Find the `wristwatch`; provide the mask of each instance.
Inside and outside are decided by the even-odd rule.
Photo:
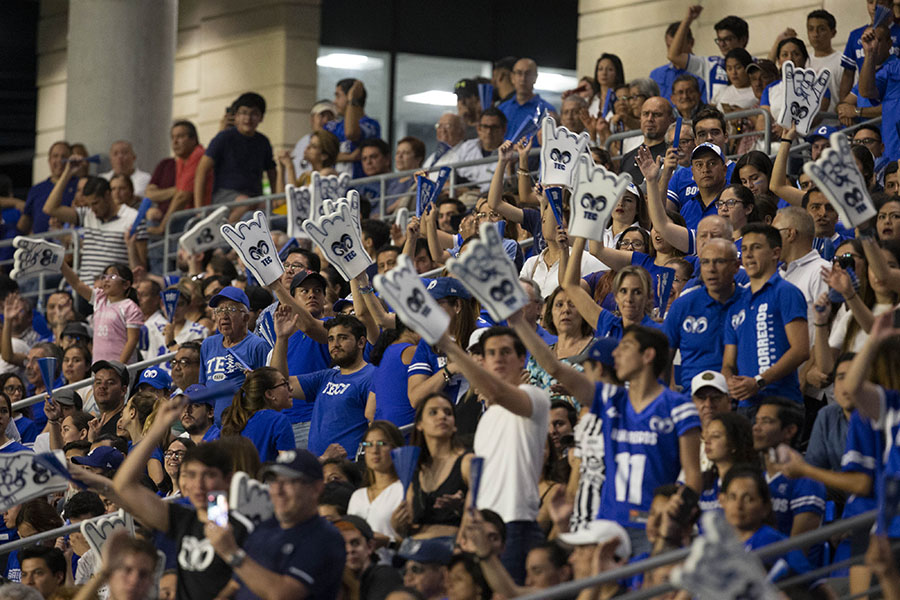
[[[755,380],[759,390],[761,390],[767,386],[767,382],[762,375],[756,375]]]
[[[242,563],[243,563],[247,556],[245,551],[241,549],[238,549],[230,556],[226,562],[232,569],[240,567]]]
[[[858,106],[855,109],[855,113],[857,117],[863,116],[862,115],[862,108]]]

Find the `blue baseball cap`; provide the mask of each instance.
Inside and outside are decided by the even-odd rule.
[[[353,303],[352,296],[348,296],[347,298],[341,298],[336,301],[333,306],[333,311],[335,314],[340,313],[342,309],[348,305],[352,305]]]
[[[453,554],[453,543],[450,538],[415,539],[406,537],[400,545],[398,551],[398,555],[404,559],[422,563],[427,563],[448,564],[452,558]]]
[[[451,277],[438,277],[430,282],[426,288],[435,300],[440,300],[449,297],[457,297],[463,299],[469,299],[472,297],[468,290],[456,279]]]
[[[157,390],[166,389],[170,389],[172,386],[172,381],[171,376],[163,369],[155,366],[146,368],[142,373],[138,381],[138,387],[140,384],[147,383]]]
[[[598,362],[603,365],[610,367],[614,366],[614,359],[612,354],[620,341],[615,338],[608,336],[594,338],[588,348],[576,357],[574,362],[582,362],[588,360]]]
[[[806,141],[809,143],[813,143],[816,139],[821,138],[828,140],[833,133],[839,131],[839,128],[831,126],[826,125],[822,125],[806,137]]]
[[[230,300],[241,303],[250,309],[250,302],[245,292],[237,287],[231,286],[225,287],[209,300],[209,307],[214,308],[223,300]]]
[[[697,145],[691,153],[691,158],[692,160],[701,154],[712,152],[724,163],[727,161],[721,149],[717,145],[710,142],[704,142],[704,143]]]
[[[322,466],[317,456],[305,449],[294,450],[281,452],[275,461],[265,465],[260,474],[263,481],[274,474],[297,479],[304,478],[315,481],[321,481],[324,477]]]
[[[86,456],[80,457],[73,457],[72,460],[75,464],[107,470],[117,470],[124,460],[124,455],[116,449],[110,446],[98,446],[89,452]]]

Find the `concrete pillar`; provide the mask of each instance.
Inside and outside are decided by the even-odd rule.
[[[67,83],[66,100],[66,139],[84,143],[91,152],[106,155],[112,142],[119,139],[131,140],[137,156],[137,166],[150,172],[161,158],[169,155],[169,126],[171,122],[178,5],[177,0],[71,0],[68,12]]]

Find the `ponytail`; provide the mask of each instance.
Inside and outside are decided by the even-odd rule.
[[[283,378],[279,370],[271,367],[261,367],[249,373],[240,389],[235,393],[231,405],[223,411],[222,420],[221,437],[240,435],[253,415],[258,411],[267,407],[266,392],[281,382]]]

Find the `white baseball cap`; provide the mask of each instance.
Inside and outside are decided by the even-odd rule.
[[[691,381],[691,395],[695,394],[701,389],[705,387],[711,387],[725,394],[729,394],[727,383],[725,377],[721,373],[710,370],[706,370],[694,376]]]
[[[626,561],[631,555],[631,544],[629,535],[619,523],[609,520],[599,519],[590,522],[584,527],[574,532],[562,533],[557,537],[563,543],[574,546],[602,544],[617,537],[620,542],[615,551],[615,557]]]

